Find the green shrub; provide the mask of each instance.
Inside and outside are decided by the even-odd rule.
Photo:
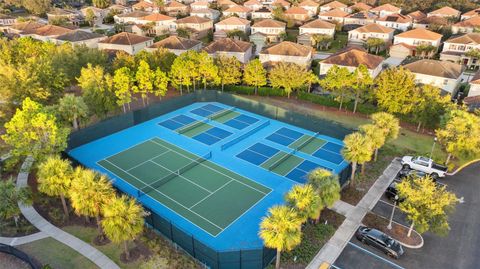
[[[329,107],[339,107],[339,102],[335,101],[332,96],[320,95],[310,93],[302,92],[298,92],[298,99],[307,101]],[[368,103],[359,103],[357,106],[357,112],[364,114],[370,114],[380,111],[377,107],[372,104]],[[354,104],[353,100],[349,102],[345,102],[343,107],[351,111],[353,111]]]
[[[240,94],[250,95],[254,95],[255,93],[255,87],[239,85],[225,85],[224,90],[224,91],[229,92]],[[259,87],[258,90],[258,95],[261,96],[286,96],[286,93],[281,89],[266,87]]]

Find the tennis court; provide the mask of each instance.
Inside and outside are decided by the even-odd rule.
[[[241,113],[235,110],[235,108],[224,108],[212,104],[208,104],[193,110],[192,109],[191,113],[213,120],[236,129],[238,130],[242,130],[259,121],[259,119]]]
[[[317,137],[318,134],[312,135],[314,136],[301,133],[297,131],[284,127],[282,127],[267,137],[265,138],[280,145],[288,147],[324,160],[332,163],[337,165],[341,164],[344,160],[341,154],[342,145],[328,141],[322,139]]]
[[[213,236],[217,235],[264,197],[271,192],[271,189],[241,176],[234,172],[210,162],[211,152],[201,156],[190,153],[159,138],[154,138],[143,142],[98,162],[103,167],[138,189],[137,197],[148,195],[185,218]]]

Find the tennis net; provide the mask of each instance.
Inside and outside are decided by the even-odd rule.
[[[181,128],[176,131],[180,134],[181,134],[185,133],[191,130],[196,128],[197,127],[202,125],[206,123],[202,121],[195,121],[195,122],[182,126]]]
[[[287,153],[284,155],[279,159],[268,167],[268,170],[271,171],[276,168],[281,164],[286,161],[286,160],[292,156],[293,156],[296,151],[295,149],[288,153]]]
[[[264,128],[270,124],[270,120],[268,120],[263,123],[248,131],[229,141],[221,145],[221,149],[222,151],[236,144],[255,133]]]
[[[209,152],[209,153],[203,156],[197,158],[193,160],[189,163],[182,167],[177,170],[170,173],[150,184],[143,187],[138,190],[137,196],[140,197],[146,194],[155,190],[161,186],[167,183],[174,178],[179,176],[198,165],[207,160],[211,158],[213,152]]]
[[[299,145],[295,148],[295,151],[300,151],[302,149],[311,142],[317,137],[319,133],[315,133],[315,135],[311,136],[306,140]]]
[[[212,114],[207,117],[211,120],[214,120],[219,118],[223,116],[233,112],[235,109],[235,107],[230,107],[232,108],[225,109],[213,114]]]

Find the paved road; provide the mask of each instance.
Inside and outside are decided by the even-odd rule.
[[[425,243],[421,249],[406,249],[405,255],[398,260],[391,259],[370,247],[362,245],[359,241],[354,238],[349,242],[358,246],[348,246],[334,264],[342,269],[385,268],[401,268],[415,269],[444,268],[473,269],[480,268],[480,175],[480,163],[476,163],[466,168],[454,176],[446,177],[441,182],[447,184],[447,189],[455,193],[459,198],[464,197],[464,203],[458,205],[456,210],[450,218],[451,231],[447,237],[441,237],[428,233],[423,235]],[[380,201],[374,208],[374,212],[384,216],[388,216],[391,209],[388,205]],[[395,215],[395,220],[402,223],[405,221],[401,213]],[[394,267],[390,262],[395,263]],[[380,257],[371,254],[371,253],[376,254]]]

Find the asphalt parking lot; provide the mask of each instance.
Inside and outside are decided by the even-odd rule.
[[[420,249],[412,249],[404,248],[405,253],[400,259],[396,260],[388,257],[383,253],[369,246],[364,245],[353,237],[334,264],[333,268],[349,269],[392,268],[400,269],[405,268],[411,269],[448,268],[469,269],[480,268],[480,162],[466,168],[456,175],[440,179],[439,182],[447,185],[447,189],[455,193],[458,198],[464,197],[464,202],[457,205],[456,211],[451,215],[449,221],[451,230],[448,236],[442,237],[428,233],[423,234],[424,246]],[[375,213],[388,218],[392,208],[391,204],[384,196],[371,211]],[[405,216],[397,210],[393,220],[408,226]]]

